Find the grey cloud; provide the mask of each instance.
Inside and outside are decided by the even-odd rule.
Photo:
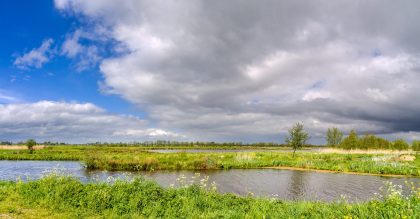
[[[117,42],[116,51],[125,48],[124,52],[102,61],[100,67],[104,77],[103,84],[108,90],[147,110],[152,118],[163,128],[180,129],[193,136],[211,140],[221,140],[229,138],[254,139],[270,136],[274,140],[276,133],[284,133],[295,121],[304,121],[310,130],[318,135],[322,134],[328,126],[337,126],[347,130],[354,128],[362,131],[383,134],[403,133],[420,131],[418,112],[420,108],[420,94],[417,90],[420,82],[420,45],[416,39],[420,32],[419,13],[420,4],[416,1],[292,1],[188,1],[176,2],[156,1],[76,1],[56,0],[58,10],[87,18],[101,27],[105,27],[109,39]]]

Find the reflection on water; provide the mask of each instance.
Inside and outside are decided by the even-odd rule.
[[[0,161],[0,180],[15,180],[20,177],[22,180],[37,179],[52,171],[57,171],[74,176],[85,182],[92,181],[107,181],[110,177],[119,178],[142,176],[149,179],[154,180],[162,186],[167,187],[171,185],[180,186],[179,178],[185,175],[187,183],[196,176],[196,173],[200,173],[200,177],[194,181],[196,182],[208,176],[209,180],[208,185],[212,182],[216,183],[218,191],[224,193],[233,193],[241,195],[247,195],[251,194],[262,197],[277,197],[281,199],[294,200],[318,200],[331,201],[338,200],[341,195],[345,195],[349,200],[354,201],[366,200],[373,197],[374,193],[379,193],[379,188],[383,186],[385,181],[391,181],[393,184],[402,185],[406,188],[405,181],[412,182],[419,184],[420,178],[401,178],[357,175],[288,170],[260,169],[215,170],[209,171],[166,171],[144,172],[125,172],[89,171],[85,170],[79,162],[55,161]]]
[[[147,150],[148,152],[163,153],[184,153],[182,152],[189,153],[216,153],[237,152],[293,152],[293,150],[289,149],[150,149],[152,150]],[[318,150],[316,149],[302,149],[304,150],[299,150],[299,152],[307,152],[313,150]]]

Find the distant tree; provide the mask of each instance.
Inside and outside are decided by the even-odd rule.
[[[348,136],[343,139],[340,144],[340,147],[346,149],[354,149],[358,147],[358,136],[355,130],[351,130],[351,131]]]
[[[357,148],[363,149],[367,149],[376,148],[377,137],[375,135],[371,134],[366,134],[365,136],[361,137],[358,141]]]
[[[32,148],[37,144],[36,141],[33,139],[28,139],[25,143],[25,144],[30,152],[31,153],[32,153],[34,149]]]
[[[328,128],[327,132],[327,136],[326,138],[327,142],[327,146],[334,147],[335,147],[341,143],[343,137],[343,133],[337,128],[333,127],[335,128]]]
[[[302,123],[296,123],[289,131],[289,135],[290,136],[286,137],[286,143],[293,148],[293,157],[295,154],[296,150],[302,148],[304,144],[305,145],[307,140],[309,139],[309,135],[304,129],[304,127]]]
[[[413,141],[412,144],[412,150],[415,151],[420,151],[420,141],[416,140],[418,141]]]
[[[399,150],[407,150],[409,147],[408,143],[404,140],[402,139],[398,139],[394,141],[393,144],[393,148]]]

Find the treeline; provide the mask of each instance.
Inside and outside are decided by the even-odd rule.
[[[44,142],[39,142],[35,144],[40,145],[44,145],[48,146],[59,145],[68,145],[67,143],[61,142],[56,142],[46,141]],[[16,142],[8,141],[0,141],[0,145],[26,145],[27,141],[20,141]]]
[[[397,139],[394,141],[390,141],[386,139],[377,136],[373,134],[366,134],[360,138],[354,129],[345,138],[342,132],[336,128],[332,128],[327,130],[327,146],[345,149],[380,149],[403,150],[408,150],[411,146],[403,139]],[[416,151],[420,151],[420,141],[413,141],[411,148]]]

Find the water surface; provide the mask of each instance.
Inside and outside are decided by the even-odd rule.
[[[146,151],[149,151],[147,152],[164,153],[183,153],[181,152],[190,153],[216,153],[237,152],[293,152],[293,150],[291,149],[151,149]],[[302,149],[304,150],[299,150],[296,152],[308,152],[314,149]]]
[[[400,185],[406,188],[405,181],[413,182],[419,185],[420,178],[404,178],[358,175],[290,170],[262,169],[243,169],[223,170],[201,171],[180,171],[128,172],[90,171],[84,169],[81,163],[69,161],[0,161],[0,180],[37,179],[50,172],[57,171],[74,176],[84,182],[95,181],[106,181],[110,178],[129,178],[140,176],[153,180],[165,187],[172,186],[179,186],[194,180],[197,184],[208,176],[207,186],[210,186],[211,182],[215,182],[219,192],[226,193],[233,193],[241,195],[253,195],[261,197],[270,197],[291,200],[315,200],[334,201],[339,199],[342,194],[350,201],[362,201],[372,198],[374,194],[380,192],[379,188],[384,186],[384,182],[389,181],[396,185]],[[406,195],[409,190],[404,190]]]

